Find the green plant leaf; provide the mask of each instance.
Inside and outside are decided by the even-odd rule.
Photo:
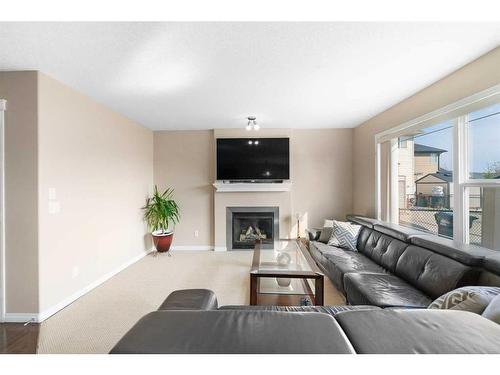
[[[144,218],[151,230],[154,231],[158,230],[167,231],[170,225],[174,225],[180,221],[180,212],[179,207],[173,198],[173,194],[174,190],[171,188],[167,188],[164,192],[159,192],[157,186],[155,185],[152,197],[147,197],[145,206],[141,208],[144,210]]]

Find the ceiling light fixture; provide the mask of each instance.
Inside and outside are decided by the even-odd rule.
[[[248,118],[247,116],[248,122],[245,128],[248,131],[254,130],[257,131],[261,128],[260,127],[257,123],[256,121],[256,117],[252,116],[249,116]]]

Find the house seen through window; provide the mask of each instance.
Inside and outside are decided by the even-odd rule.
[[[399,221],[401,225],[409,226],[424,231],[452,238],[453,205],[452,201],[453,191],[453,172],[452,168],[453,152],[453,123],[445,122],[426,129],[419,130],[410,135],[400,138],[399,144],[404,141],[407,147],[398,149],[398,169]]]

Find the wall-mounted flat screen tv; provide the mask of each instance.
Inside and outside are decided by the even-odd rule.
[[[277,181],[289,179],[289,138],[220,138],[216,140],[217,158],[217,180],[240,181]]]

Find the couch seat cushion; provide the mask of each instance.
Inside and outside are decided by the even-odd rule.
[[[382,307],[426,308],[432,301],[430,298],[403,280],[396,276],[391,274],[368,274],[349,273],[344,276],[344,285],[348,302],[354,305],[374,305]]]
[[[368,258],[364,255],[358,252],[347,251],[333,246],[325,246],[329,249],[322,249],[322,255],[324,259],[323,263],[328,272],[329,277],[337,289],[343,293],[344,293],[344,275],[351,272],[378,273],[385,273],[384,269]]]
[[[412,354],[417,353],[440,354],[461,354],[500,353],[500,326],[478,315],[469,312],[445,310],[410,309],[406,310],[355,311],[340,313],[335,317],[351,342],[356,352],[366,354]]]
[[[338,252],[334,252],[326,253],[325,256],[327,259],[334,263],[336,270],[343,274],[354,272],[355,273],[386,273],[385,269],[367,257],[360,253],[346,252],[341,250],[342,253]]]
[[[315,242],[311,242],[310,245],[313,245],[320,253],[324,255],[331,252],[337,252],[341,251],[346,252],[341,249],[333,246],[328,245],[319,241],[313,241]]]

